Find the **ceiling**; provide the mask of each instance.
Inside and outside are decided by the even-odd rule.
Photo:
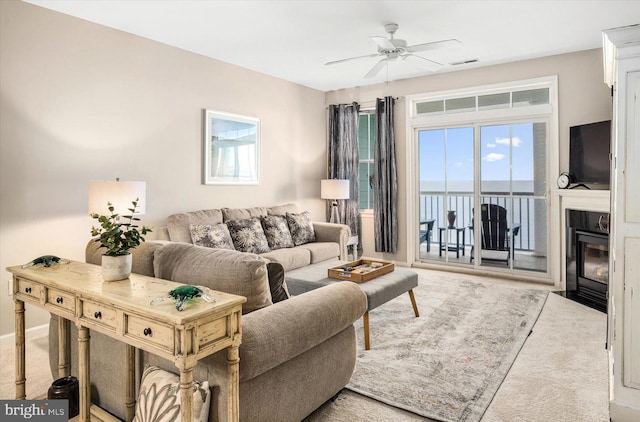
[[[369,36],[387,36],[383,25],[396,22],[400,28],[394,37],[404,39],[411,45],[453,38],[461,41],[461,47],[418,53],[423,56],[446,65],[437,72],[445,72],[595,48],[602,44],[601,30],[640,23],[640,1],[480,1],[341,1],[265,0],[259,1],[179,0],[24,0],[31,3],[250,69],[323,91],[328,91],[432,74],[419,60],[393,61],[374,78],[363,78],[380,58],[369,58],[328,66],[325,62],[376,53],[377,47]],[[471,59],[479,60],[471,64],[449,65]]]

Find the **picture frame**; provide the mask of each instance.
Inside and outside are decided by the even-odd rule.
[[[203,178],[202,183],[206,185],[256,185],[260,183],[260,119],[252,117],[204,109],[204,124],[203,155]]]

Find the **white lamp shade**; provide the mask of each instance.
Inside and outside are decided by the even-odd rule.
[[[350,184],[349,180],[343,179],[325,179],[321,181],[321,198],[324,199],[336,200],[339,199],[350,199]]]
[[[128,181],[89,181],[89,214],[97,213],[103,215],[108,215],[108,202],[114,206],[114,213],[121,215],[127,215],[131,212],[127,210],[132,207],[132,201],[138,200],[138,206],[136,210],[136,214],[144,214],[146,210],[146,182]]]

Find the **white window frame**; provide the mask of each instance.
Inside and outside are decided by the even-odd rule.
[[[558,75],[553,75],[539,78],[466,88],[410,95],[406,96],[406,123],[407,145],[406,151],[407,205],[407,259],[409,263],[427,267],[443,267],[437,264],[426,264],[416,259],[416,236],[410,235],[417,232],[418,203],[417,199],[419,186],[416,176],[418,172],[416,135],[417,128],[457,126],[471,122],[475,124],[485,124],[499,122],[519,121],[525,119],[548,119],[547,189],[546,196],[549,204],[548,221],[550,228],[549,233],[559,233],[560,228],[559,201],[557,194],[553,195],[552,182],[559,176],[558,86]],[[513,107],[466,112],[417,114],[416,104],[422,102],[527,90],[538,88],[549,88],[549,103],[522,107]],[[560,242],[548,238],[547,273],[526,275],[522,274],[519,278],[551,283],[560,277]],[[481,274],[486,271],[480,268],[473,271]],[[450,263],[446,268],[451,268]]]
[[[373,157],[367,159],[363,159],[359,157],[358,164],[358,178],[359,176],[359,169],[360,165],[365,163],[370,164],[374,164],[375,162]],[[361,109],[359,112],[359,117],[364,114],[369,114],[367,115],[375,114],[375,109],[370,108],[368,109]],[[360,214],[369,214],[373,215],[373,207],[369,208],[359,208]],[[372,200],[372,205],[373,205],[373,199]],[[375,137],[374,140],[375,142]]]

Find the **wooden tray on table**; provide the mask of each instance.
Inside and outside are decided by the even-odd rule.
[[[347,263],[340,266],[328,269],[328,277],[341,280],[346,280],[356,282],[358,283],[365,282],[391,272],[394,271],[394,263],[378,260],[361,259],[359,260]],[[354,268],[348,272],[347,267]]]

